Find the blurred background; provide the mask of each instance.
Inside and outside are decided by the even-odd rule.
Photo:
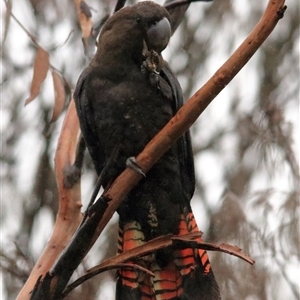
[[[238,246],[256,260],[256,264],[251,266],[235,257],[219,253],[210,253],[213,268],[221,289],[224,300],[241,299],[258,300],[300,299],[299,284],[300,273],[299,236],[299,46],[300,42],[299,25],[299,0],[288,0],[286,14],[267,40],[247,65],[203,113],[191,129],[196,166],[197,188],[192,204],[199,227],[204,233],[204,240],[216,243],[230,243]],[[24,30],[10,16],[3,0],[1,6],[2,35],[1,40],[2,85],[1,126],[1,240],[0,253],[1,257],[0,298],[9,300],[15,298],[43,249],[51,233],[57,210],[57,189],[53,169],[55,151],[64,113],[54,123],[50,123],[55,97],[50,71],[42,87],[41,92],[35,101],[24,107],[25,101],[29,94],[36,48]],[[187,99],[208,80],[250,32],[261,16],[268,1],[216,0],[212,3],[192,3],[164,55],[177,75]],[[50,54],[50,63],[63,75],[68,103],[81,70],[89,63],[82,45],[80,29],[74,1],[20,0],[9,0],[14,15]],[[114,299],[114,270],[95,277],[75,290],[67,299]],[[102,236],[76,272],[74,278],[116,251],[117,229],[116,214]],[[82,193],[83,211],[89,201],[95,177],[90,158],[86,155],[82,181]],[[115,1],[104,0],[88,0],[94,25],[114,9]]]

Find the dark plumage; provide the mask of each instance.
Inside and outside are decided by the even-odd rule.
[[[183,103],[182,95],[179,83],[162,57],[160,52],[167,46],[171,33],[168,12],[162,7],[150,1],[146,1],[122,9],[114,14],[105,24],[99,38],[97,53],[92,61],[79,78],[74,95],[82,132],[98,175],[109,160],[113,164],[104,174],[103,185],[105,189],[125,169],[127,158],[137,155],[171,118]],[[190,200],[194,192],[194,176],[193,159],[189,135],[188,132],[157,162],[142,181],[131,191],[118,210],[120,217],[120,232],[119,251],[124,251],[159,236],[171,233],[177,234],[197,229],[190,207]],[[218,287],[210,267],[206,252],[188,249],[188,252],[163,249],[142,263],[158,275],[153,279],[135,271],[120,270],[117,286],[117,299],[139,299],[219,299]],[[189,253],[193,261],[191,265],[186,266],[186,257]],[[169,276],[165,276],[161,270],[165,270]]]

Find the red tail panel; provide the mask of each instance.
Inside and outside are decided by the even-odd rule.
[[[208,256],[207,252],[205,250],[199,249],[198,252],[198,254],[204,270],[203,272],[207,274],[211,271],[211,267]],[[188,231],[191,232],[195,232],[199,231],[195,218],[192,212],[188,212],[186,216],[186,222],[188,227]],[[196,240],[201,241],[201,237]]]
[[[153,279],[153,285],[155,290],[156,298],[157,300],[161,300],[174,299],[181,295],[183,291],[182,282],[182,278],[180,273],[177,269],[173,261],[171,261],[166,267],[160,268],[155,262],[152,266],[152,270],[156,276]]]
[[[188,249],[183,249],[175,251],[175,262],[182,276],[186,275],[190,273],[192,268],[195,266],[195,251],[190,248],[186,248]],[[186,218],[182,214],[181,217],[179,225],[179,235],[186,234],[190,232]]]
[[[136,247],[144,243],[145,243],[143,233],[142,233],[140,224],[136,222],[128,223],[123,228],[119,228],[118,251],[118,253],[121,253]],[[132,289],[136,289],[139,287],[138,276],[139,275],[137,271],[124,269],[120,269],[119,272],[120,280],[122,281],[122,285],[124,285]]]
[[[155,294],[154,292],[152,280],[150,277],[151,276],[145,276],[144,281],[140,283],[141,299],[142,300],[156,300]]]
[[[160,266],[155,259],[155,255],[153,255],[153,262],[148,256],[144,260],[143,266],[147,266],[154,273],[154,277],[139,271],[124,269],[120,269],[118,272],[119,277],[117,287],[117,300],[178,300],[182,299],[203,300],[220,300],[218,287],[213,275],[206,250],[187,248],[186,249],[174,250],[172,257],[166,266]],[[141,228],[140,224],[134,221],[125,225],[124,228],[119,228],[119,233],[118,252],[123,252],[145,243],[145,238]],[[198,231],[198,228],[194,216],[192,212],[184,211],[179,222],[179,235],[185,234]]]

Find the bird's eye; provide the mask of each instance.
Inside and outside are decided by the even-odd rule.
[[[141,21],[142,20],[138,17],[136,20],[137,23],[139,24]]]
[[[153,21],[150,23],[150,27],[153,26],[154,26],[159,22],[157,21]]]

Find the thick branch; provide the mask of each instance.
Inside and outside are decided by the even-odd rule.
[[[31,293],[38,279],[39,278],[47,273],[63,250],[66,247],[80,222],[81,218],[80,207],[81,209],[80,192],[80,183],[78,175],[72,165],[75,160],[76,147],[79,130],[79,124],[73,100],[66,115],[59,140],[55,157],[55,169],[59,193],[59,209],[55,225],[51,236],[41,256],[35,265],[27,281],[20,292],[17,298],[19,300],[23,300],[30,299]],[[72,182],[70,184],[70,178],[73,178]]]

